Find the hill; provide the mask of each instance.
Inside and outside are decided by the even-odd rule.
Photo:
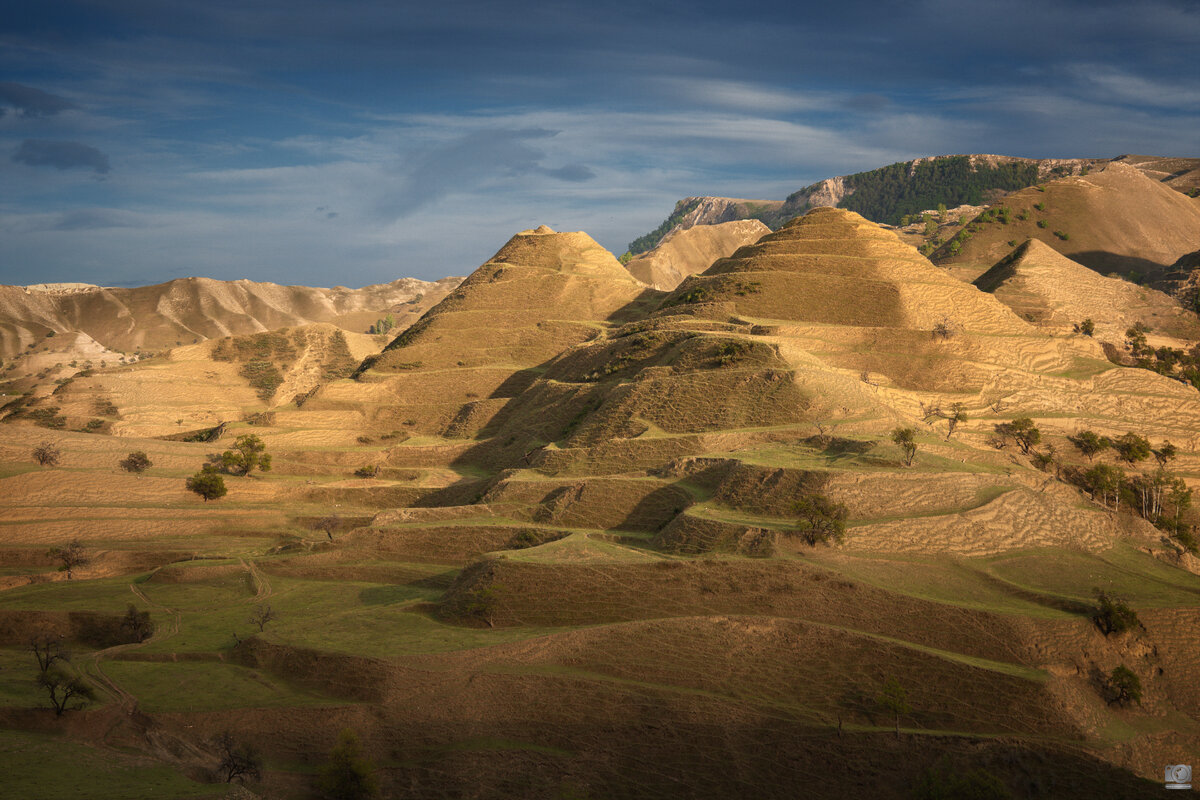
[[[166,355],[80,376],[35,406],[56,402],[67,426],[48,429],[52,414],[9,421],[0,445],[0,756],[8,789],[23,796],[218,796],[223,732],[263,757],[263,774],[247,787],[262,797],[312,797],[313,775],[346,727],[356,733],[386,797],[876,797],[899,800],[962,775],[1015,797],[1138,797],[1161,791],[1162,767],[1200,751],[1200,561],[1186,549],[1200,521],[1186,490],[1200,479],[1200,392],[1176,379],[1112,363],[1096,339],[1068,330],[1074,281],[1099,321],[1162,312],[1164,299],[1133,294],[1032,242],[988,277],[988,292],[950,276],[889,230],[845,209],[816,208],[665,291],[649,290],[583,232],[523,231],[390,343],[321,324],[182,345]],[[72,658],[61,666],[96,688],[92,704],[57,717],[39,687],[30,638],[63,636]],[[203,462],[253,432],[274,458],[270,472],[222,475],[229,495],[206,502],[184,487]],[[1160,455],[1123,460],[1111,450],[1085,455],[1071,441],[1085,428],[1106,436],[1143,435]],[[1124,631],[1106,630],[1098,590],[1126,601],[1137,622]],[[53,550],[77,538],[89,562],[66,574]],[[106,397],[118,415],[97,432],[76,425]],[[1119,698],[1113,680],[1124,668],[1140,682],[1140,700]],[[132,602],[155,626],[143,639],[122,622]],[[132,451],[144,451],[153,465],[136,475],[117,465]],[[32,451],[44,441],[62,451],[57,466],[37,464]],[[1004,433],[1028,417],[1038,440]]]
[[[626,267],[635,278],[657,289],[668,291],[673,289],[686,277],[703,271],[716,260],[730,255],[740,247],[755,242],[771,229],[757,220],[740,220],[730,222],[704,225],[686,228],[677,228],[652,249],[627,262]]]
[[[1011,191],[1061,177],[1081,174],[1109,163],[1123,163],[1180,192],[1194,196],[1200,185],[1200,160],[1127,155],[1112,159],[1030,159],[1007,156],[974,154],[920,158],[854,174],[825,179],[789,195],[785,201],[749,200],[692,196],[678,202],[672,214],[655,230],[631,242],[628,250],[635,255],[652,248],[673,230],[743,219],[758,219],[773,229],[811,208],[829,206],[854,210],[872,221],[894,225],[902,225],[904,216],[914,216],[937,209],[940,204],[951,207],[992,203]],[[924,241],[947,237],[942,229],[925,237]]]
[[[341,287],[327,289],[256,282],[187,278],[151,286],[128,289],[99,287],[82,284],[59,284],[24,287],[0,286],[0,357],[7,360],[42,342],[49,333],[83,333],[109,350],[127,354],[143,351],[155,352],[212,338],[253,333],[318,322],[332,323],[347,330],[363,332],[378,318],[390,313],[399,314],[402,327],[455,287],[459,279],[449,278],[433,283],[406,278],[391,283],[352,289]]]
[[[1088,174],[1060,179],[1012,193],[985,211],[931,256],[938,265],[985,269],[1006,255],[1017,242],[1035,238],[1073,260],[1104,274],[1115,272],[1139,281],[1158,278],[1177,260],[1200,245],[1200,203],[1122,163],[1115,162]]]

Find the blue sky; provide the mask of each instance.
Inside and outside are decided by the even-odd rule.
[[[728,2],[459,2],[154,0],[0,1],[0,284],[66,281],[135,286],[190,275],[326,286],[468,274],[517,231],[544,223],[561,230],[585,230],[614,252],[664,219],[678,198],[700,194],[776,199],[817,180],[924,155],[981,152],[1036,157],[1111,156],[1132,152],[1200,157],[1200,4],[1190,0],[1056,2],[1052,0],[760,3],[745,11]]]

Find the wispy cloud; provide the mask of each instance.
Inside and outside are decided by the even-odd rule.
[[[12,161],[32,166],[48,166],[63,170],[77,168],[89,169],[99,174],[107,174],[110,170],[109,158],[97,148],[78,142],[25,139],[11,157]]]
[[[0,117],[6,113],[6,107],[14,109],[20,115],[30,117],[41,117],[52,116],[64,111],[79,108],[76,104],[64,98],[33,87],[11,82],[0,82]]]

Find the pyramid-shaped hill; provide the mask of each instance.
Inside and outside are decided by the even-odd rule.
[[[1183,255],[1200,247],[1200,202],[1122,163],[1111,163],[1102,170],[1065,178],[1013,192],[987,210],[932,254],[935,264],[956,266],[981,273],[1004,257],[1017,242],[1035,238],[1073,260],[1103,274],[1116,273],[1135,278],[1156,279]]]
[[[1041,327],[1064,332],[1071,331],[1085,319],[1091,319],[1095,326],[1095,337],[1119,347],[1123,344],[1126,330],[1139,322],[1156,333],[1187,340],[1200,339],[1200,317],[1180,307],[1178,302],[1164,293],[1117,278],[1106,277],[1062,255],[1039,240],[1029,240],[1021,245],[975,281],[974,285],[993,295],[1019,315]]]
[[[801,349],[830,366],[885,378],[898,387],[928,391],[979,392],[995,377],[997,368],[1030,372],[1064,372],[1078,369],[1081,361],[1100,361],[1104,354],[1094,342],[1051,338],[1034,328],[993,297],[946,274],[891,232],[847,210],[822,208],[789,222],[780,230],[718,262],[701,275],[688,279],[662,303],[658,317],[682,313],[722,319],[733,318],[754,323],[763,334],[781,337],[788,346]]]
[[[358,386],[331,387],[315,400],[320,404],[375,405],[370,419],[381,425],[396,423],[387,414],[402,414],[411,431],[460,437],[473,434],[510,397],[530,383],[542,364],[573,345],[597,336],[606,321],[638,313],[639,299],[650,290],[632,277],[612,255],[584,232],[557,233],[545,226],[516,234],[496,255],[470,275],[462,284],[399,336],[379,356],[364,362]]]

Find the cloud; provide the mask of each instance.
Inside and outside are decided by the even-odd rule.
[[[402,218],[452,193],[470,192],[498,178],[510,179],[532,175],[539,175],[566,182],[579,183],[595,178],[595,173],[588,167],[577,162],[559,167],[547,167],[540,164],[546,154],[529,143],[554,137],[560,131],[532,127],[519,129],[489,129],[477,130],[409,157],[397,185],[386,190],[378,205],[381,213],[393,219]]]
[[[0,116],[3,116],[6,110],[3,106],[14,108],[19,115],[29,117],[43,117],[52,116],[64,111],[78,108],[78,106],[65,98],[51,94],[39,89],[12,82],[0,82]]]
[[[109,158],[97,148],[77,142],[68,141],[33,140],[26,139],[12,156],[12,161],[32,166],[50,166],[62,170],[74,168],[90,168],[99,174],[107,174],[110,170]]]

